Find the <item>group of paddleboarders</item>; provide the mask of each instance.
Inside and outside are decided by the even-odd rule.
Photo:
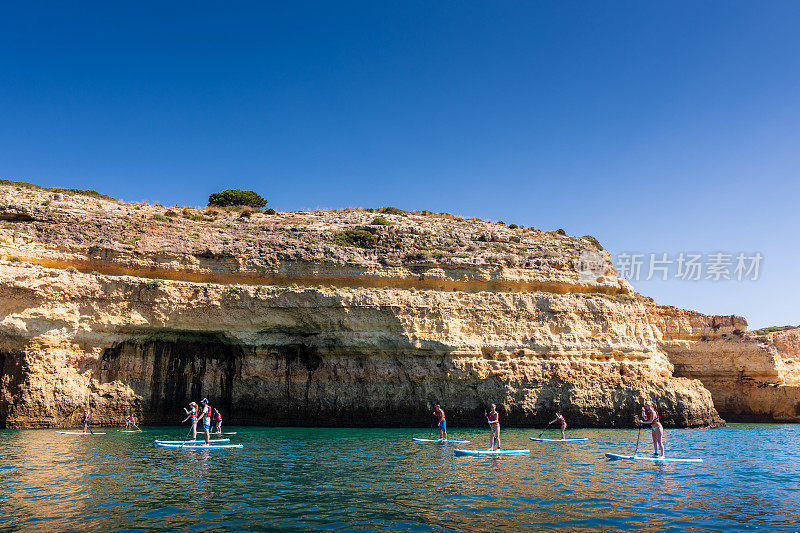
[[[651,401],[646,401],[641,412],[641,419],[635,418],[637,425],[650,425],[654,449],[653,457],[664,457],[665,453],[663,442],[663,427],[660,422],[660,418]],[[499,414],[495,404],[491,404],[490,412],[485,413],[490,432],[490,450],[501,449]],[[436,404],[433,413],[437,420],[440,433],[440,440],[447,441],[446,419],[444,411],[439,404]],[[567,423],[561,411],[556,411],[554,420],[548,422],[548,426],[559,422],[561,439],[564,440]]]
[[[191,431],[193,435],[193,440],[197,439],[197,423],[202,420],[205,437],[205,444],[209,443],[212,425],[216,434],[221,434],[222,422],[222,416],[219,410],[211,407],[207,398],[201,400],[202,407],[193,401],[189,403],[189,408],[183,408],[187,416],[182,422],[185,422],[191,419]]]

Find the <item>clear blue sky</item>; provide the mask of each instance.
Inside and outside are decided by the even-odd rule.
[[[800,184],[800,2],[455,2],[185,3],[105,2],[4,2],[0,8],[0,177],[53,186],[93,188],[122,199],[202,205],[210,192],[229,187],[256,189],[277,209],[386,205],[442,211],[596,236],[611,252],[760,252],[765,256],[758,282],[637,282],[634,287],[662,303],[714,313],[744,315],[753,327],[800,322],[797,270]]]

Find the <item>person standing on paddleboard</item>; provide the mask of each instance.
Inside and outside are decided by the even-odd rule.
[[[445,412],[441,408],[439,404],[436,404],[433,414],[438,420],[438,428],[440,432],[440,440],[447,440],[447,434],[446,425]]]
[[[548,426],[559,421],[561,425],[560,429],[561,435],[561,439],[564,440],[565,438],[565,430],[567,426],[566,422],[563,416],[560,412],[556,412],[556,418],[552,421],[548,423]]]
[[[491,409],[487,416],[487,421],[490,428],[490,449],[495,450],[494,445],[496,441],[498,451],[501,447],[500,438],[500,433],[499,414],[496,409],[496,405],[492,403]]]
[[[184,410],[188,416],[181,423],[188,421],[187,420],[191,419],[192,426],[193,440],[196,440],[197,427],[198,413],[198,405],[194,402],[190,402],[189,409],[184,408]]]
[[[660,418],[658,412],[654,409],[653,404],[649,401],[647,401],[642,409],[642,417],[641,424],[648,424],[651,426],[654,449],[653,457],[663,457],[665,454],[663,442],[663,427],[660,422]]]
[[[86,408],[83,413],[82,419],[83,429],[83,433],[87,433],[88,431],[88,426],[90,418],[90,412],[89,408]]]
[[[218,409],[214,408],[213,413],[213,420],[215,431],[217,434],[221,434],[222,418],[222,416]]]
[[[202,420],[205,437],[205,444],[209,446],[212,410],[207,399],[203,398],[201,401],[202,406],[198,420]]]
[[[131,416],[129,413],[124,420],[125,428],[126,431],[130,430],[131,424]]]

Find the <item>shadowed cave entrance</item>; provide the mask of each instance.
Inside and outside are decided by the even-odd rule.
[[[169,332],[127,340],[105,350],[101,357],[101,380],[105,382],[118,380],[132,387],[136,394],[142,397],[142,413],[149,422],[175,424],[185,417],[183,409],[191,401],[207,397],[213,406],[218,407],[225,413],[231,413],[235,373],[244,356],[244,347],[232,342],[222,334],[210,332]]]

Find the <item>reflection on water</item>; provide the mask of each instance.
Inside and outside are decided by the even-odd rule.
[[[619,529],[797,530],[800,481],[800,428],[793,426],[745,425],[716,430],[678,430],[666,432],[667,455],[705,458],[702,465],[637,463],[604,460],[604,452],[632,452],[637,432],[628,430],[575,430],[572,434],[591,438],[590,442],[546,444],[529,441],[532,431],[504,430],[504,444],[509,447],[530,447],[530,456],[487,457],[454,457],[453,446],[410,443],[410,436],[425,436],[425,431],[268,428],[241,428],[232,441],[244,443],[245,449],[209,451],[157,449],[151,444],[155,438],[180,438],[181,428],[157,428],[141,434],[114,434],[93,437],[65,436],[46,431],[0,431],[0,529],[97,531],[178,529],[182,530],[249,531],[270,529],[512,531],[557,528],[596,530]],[[485,447],[485,430],[453,430],[451,437],[472,439],[474,448]],[[640,444],[640,453],[650,452],[649,446]]]

